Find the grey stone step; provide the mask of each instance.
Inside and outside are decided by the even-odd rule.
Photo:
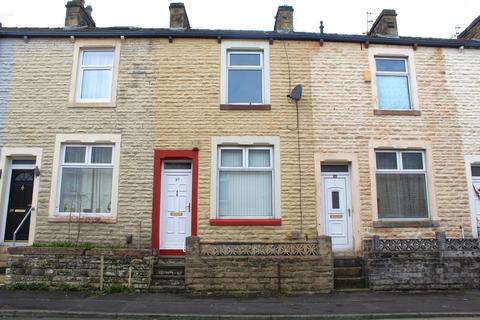
[[[185,275],[185,268],[155,268],[153,272],[153,275],[160,276],[180,276],[184,277]]]
[[[161,293],[184,293],[186,290],[184,285],[180,286],[159,285],[158,285],[151,285],[149,289],[150,292]]]
[[[152,279],[151,285],[154,286],[165,286],[169,287],[171,286],[175,287],[180,286],[185,286],[185,280],[183,279]]]
[[[366,288],[366,282],[364,277],[354,277],[350,278],[344,278],[334,279],[334,288],[337,289],[351,289],[362,288]]]
[[[361,267],[362,265],[362,259],[359,257],[335,257],[334,260],[334,266],[335,268],[340,267],[338,268],[353,267]]]
[[[161,257],[157,259],[156,266],[161,266],[159,267],[168,266],[184,267],[185,265],[185,259],[182,257]]]
[[[183,280],[185,279],[185,275],[166,275],[152,274],[152,279],[183,279]]]
[[[338,267],[334,268],[334,275],[335,279],[340,278],[362,277],[362,268],[360,267]]]

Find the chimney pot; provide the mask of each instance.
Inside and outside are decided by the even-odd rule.
[[[170,3],[169,9],[170,11],[170,28],[173,29],[189,30],[190,26],[188,18],[185,7],[183,3]]]
[[[398,37],[398,31],[396,18],[397,14],[396,14],[395,10],[389,9],[384,9],[377,18],[373,24],[367,35],[376,36]]]
[[[91,16],[93,9],[90,5],[86,7],[84,5],[84,0],[71,0],[66,3],[65,27],[69,27],[73,28],[78,27],[94,27],[96,26],[95,22]]]
[[[275,22],[274,31],[279,32],[292,32],[294,31],[293,24],[293,14],[294,10],[292,6],[284,5],[278,7],[277,13],[275,18]]]
[[[459,34],[457,38],[465,40],[480,39],[480,16],[478,16],[472,23]]]

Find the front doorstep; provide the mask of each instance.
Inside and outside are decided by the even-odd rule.
[[[185,256],[185,251],[181,249],[160,249],[158,252],[160,256]]]

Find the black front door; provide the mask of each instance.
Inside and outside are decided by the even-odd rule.
[[[34,174],[34,170],[28,169],[13,169],[12,172],[7,213],[4,240],[9,241],[13,240],[14,233],[31,207],[33,191]],[[28,240],[30,221],[30,215],[20,228],[16,235],[16,240]]]

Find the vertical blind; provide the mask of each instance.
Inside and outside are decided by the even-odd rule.
[[[271,162],[270,158],[271,154],[271,149],[238,148],[240,149],[221,149],[220,154],[218,208],[218,217],[269,217],[273,216],[273,180]]]

